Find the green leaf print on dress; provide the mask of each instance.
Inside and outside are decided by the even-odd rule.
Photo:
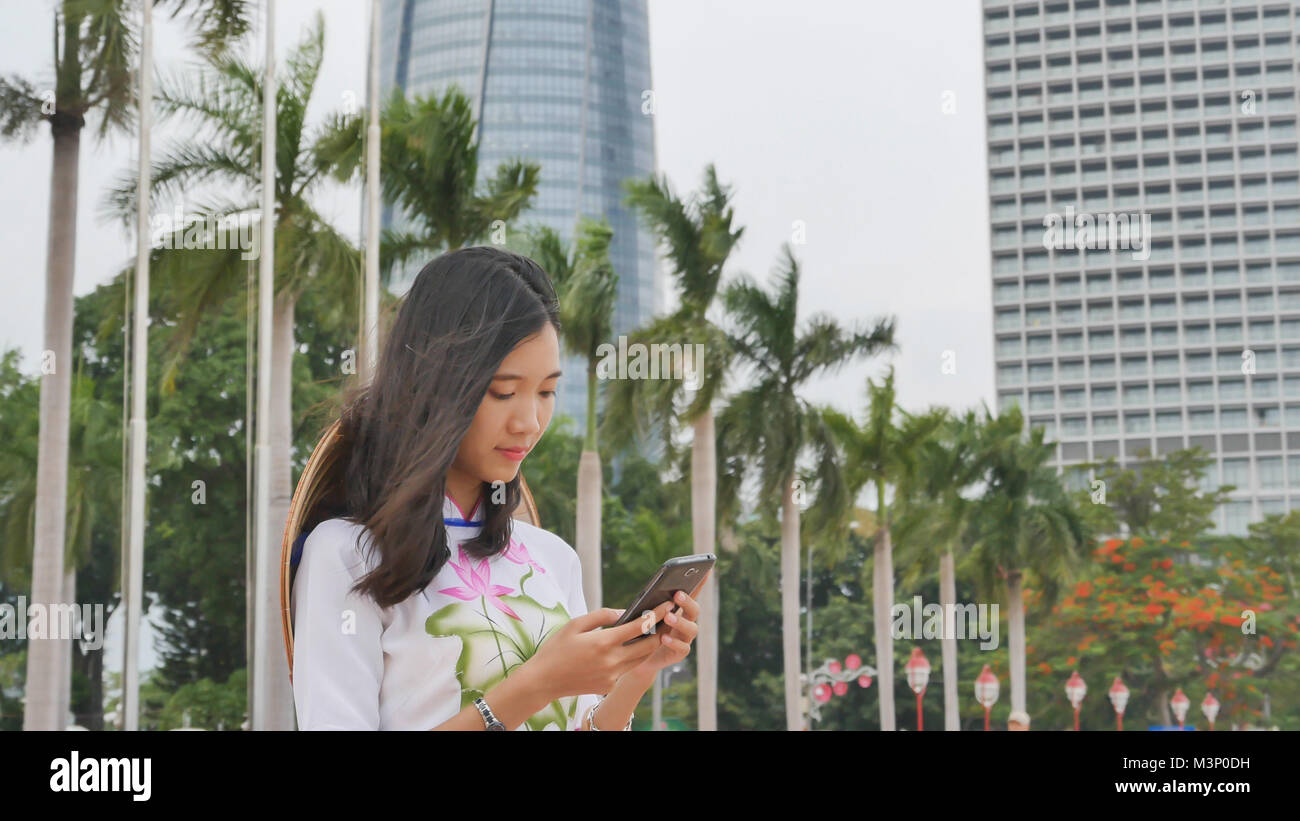
[[[487,559],[475,560],[458,547],[459,562],[447,561],[465,585],[436,591],[459,599],[432,613],[426,621],[426,632],[435,637],[459,636],[462,648],[457,663],[457,675],[461,688],[461,707],[467,706],[535,654],[543,641],[571,619],[562,601],[547,609],[523,592],[524,582],[534,575],[534,565],[519,581],[519,592],[510,587],[491,583],[491,568]],[[566,729],[576,710],[577,696],[566,696],[555,700],[526,720],[525,725],[529,730],[543,730],[553,724],[559,729]]]

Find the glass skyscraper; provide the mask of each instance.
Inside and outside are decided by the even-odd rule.
[[[1111,457],[1130,465],[1144,449],[1156,455],[1198,445],[1215,459],[1205,485],[1236,485],[1232,499],[1217,515],[1220,530],[1243,534],[1249,522],[1300,506],[1300,187],[1297,160],[1297,20],[1293,2],[1202,0],[984,0],[983,17],[996,376],[999,408],[1019,403],[1031,425],[1045,428],[1074,487],[1086,487],[1087,477],[1071,465]],[[1110,243],[1081,232],[1078,218],[1109,225],[1111,217],[1150,220],[1145,243]],[[1044,227],[1053,214],[1073,241],[1061,242]]]
[[[548,225],[571,243],[579,215],[607,218],[614,232],[610,258],[620,278],[614,320],[615,334],[626,333],[649,319],[659,310],[654,241],[624,204],[623,180],[650,176],[655,170],[652,119],[643,109],[643,97],[651,88],[646,0],[383,0],[381,42],[381,87],[385,98],[396,85],[409,96],[439,94],[455,83],[473,100],[480,141],[479,181],[484,182],[502,161],[521,157],[541,164],[541,183],[531,209],[509,231],[534,223]],[[585,365],[566,355],[562,366],[565,372],[556,412],[573,416],[581,433],[586,411]],[[394,277],[392,290],[402,292],[419,266]],[[400,225],[401,215],[385,212],[384,227]]]

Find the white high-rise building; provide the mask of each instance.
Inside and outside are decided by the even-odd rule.
[[[1237,486],[1218,518],[1220,530],[1242,534],[1250,522],[1300,506],[1300,166],[1297,162],[1297,5],[1291,0],[1028,0],[984,0],[983,15],[996,372],[999,409],[1019,402],[1031,425],[1045,428],[1074,487],[1088,478],[1069,466],[1110,457],[1130,465],[1143,450],[1158,454],[1198,445],[1215,459],[1205,484]],[[1118,230],[1115,244],[1099,228],[1123,227],[1131,219],[1138,237]]]

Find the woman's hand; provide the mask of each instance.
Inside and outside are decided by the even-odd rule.
[[[651,679],[659,670],[682,661],[689,654],[691,645],[698,633],[698,620],[700,606],[694,597],[704,586],[712,569],[710,569],[689,596],[685,591],[678,591],[671,603],[676,605],[679,612],[670,612],[664,616],[664,629],[657,634],[638,643],[652,643],[656,645],[655,652],[630,671],[634,677]]]
[[[609,693],[622,676],[659,651],[656,638],[648,638],[623,647],[623,643],[642,635],[642,619],[634,619],[623,626],[602,629],[618,620],[623,611],[611,608],[602,608],[570,620],[557,631],[544,639],[537,651],[521,668],[537,682],[537,686],[547,694],[547,700],[573,695]],[[656,620],[665,618],[674,603],[669,600],[655,609]]]

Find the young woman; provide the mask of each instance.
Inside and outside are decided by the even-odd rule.
[[[629,730],[634,709],[659,669],[685,659],[697,632],[698,603],[684,591],[656,610],[665,623],[657,634],[626,645],[649,619],[605,630],[623,611],[605,608],[587,614],[578,556],[556,535],[510,517],[521,497],[520,464],[550,425],[559,377],[558,303],[548,277],[531,259],[493,248],[470,247],[442,255],[423,268],[405,298],[369,385],[356,389],[346,400],[341,419],[341,482],[346,512],[317,524],[306,539],[291,588],[294,625],[293,686],[299,729],[554,729]]]

